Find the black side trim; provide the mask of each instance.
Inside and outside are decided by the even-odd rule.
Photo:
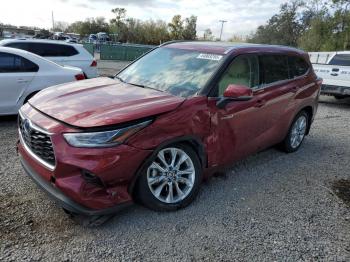
[[[111,214],[115,213],[128,206],[131,205],[131,202],[125,203],[118,205],[109,208],[96,210],[85,207],[77,203],[65,195],[58,189],[52,186],[49,182],[45,180],[32,169],[24,159],[20,155],[20,160],[23,168],[27,175],[42,189],[55,201],[59,203],[63,208],[72,212],[73,213],[81,214],[89,216],[97,216]]]

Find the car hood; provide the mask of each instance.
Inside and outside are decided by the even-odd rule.
[[[51,87],[43,90],[29,100],[30,105],[42,112],[54,118],[74,126],[83,128],[104,126],[117,124],[138,119],[171,111],[177,108],[185,99],[180,97],[174,96],[168,93],[146,88],[139,87],[131,85],[109,78],[103,77],[87,80],[74,82],[66,84]]]

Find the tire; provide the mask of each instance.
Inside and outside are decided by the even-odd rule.
[[[302,111],[297,114],[292,123],[290,127],[287,135],[283,142],[281,143],[281,147],[284,152],[291,153],[297,151],[300,147],[305,137],[309,124],[309,116],[307,112],[303,111]]]
[[[195,198],[198,193],[202,178],[202,171],[199,159],[195,151],[189,146],[182,144],[177,144],[175,145],[170,145],[160,149],[141,172],[138,181],[137,194],[137,198],[144,206],[157,211],[173,211],[188,206]]]

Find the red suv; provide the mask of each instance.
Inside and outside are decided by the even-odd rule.
[[[278,144],[287,152],[296,152],[309,131],[316,112],[321,82],[314,73],[307,54],[294,48],[275,46],[242,44],[238,45],[216,42],[170,42],[153,50],[132,63],[113,78],[99,78],[60,85],[43,90],[21,108],[19,116],[19,138],[18,148],[21,162],[26,173],[68,211],[88,215],[103,215],[112,213],[135,200],[154,210],[173,210],[184,207],[193,201],[199,189],[202,179],[253,153]]]

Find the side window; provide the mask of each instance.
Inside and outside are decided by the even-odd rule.
[[[40,68],[35,64],[28,60],[22,57],[13,54],[5,53],[0,53],[0,73],[6,73],[27,72],[37,72]]]
[[[72,46],[65,45],[60,47],[62,47],[61,53],[62,51],[62,56],[68,56],[66,57],[76,55],[78,54],[78,51]]]
[[[21,42],[12,42],[14,43],[10,43],[4,46],[8,47],[20,49],[28,51],[28,47],[27,43]]]
[[[36,64],[30,61],[25,58],[21,57],[22,63],[22,71],[20,72],[38,72],[39,68],[40,67]]]
[[[251,88],[257,87],[259,83],[259,66],[257,57],[253,55],[241,55],[236,58],[231,63],[222,76],[218,84],[218,96],[222,96],[228,85],[233,84],[244,85]]]
[[[261,84],[266,85],[275,82],[284,80],[289,79],[288,65],[287,60],[287,56],[281,55],[263,55],[259,57],[260,62],[261,78]]]
[[[339,54],[335,55],[330,61],[329,64],[331,65],[346,66],[350,66],[350,54]]]
[[[72,56],[78,54],[78,52],[73,46],[57,44],[45,43],[35,43],[31,42],[33,43],[28,43],[28,51],[44,57],[67,57]]]
[[[294,78],[306,74],[309,69],[309,64],[301,57],[294,56],[290,56],[289,58],[288,56],[288,61],[290,73],[290,78]]]

